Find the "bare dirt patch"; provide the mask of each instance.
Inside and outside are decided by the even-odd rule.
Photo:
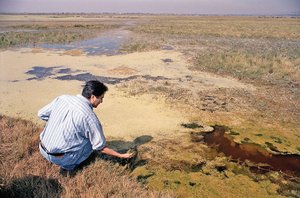
[[[132,75],[138,73],[138,70],[130,68],[131,67],[119,66],[121,67],[117,67],[109,70],[107,71],[112,74],[123,75]]]
[[[84,54],[85,53],[81,50],[68,50],[63,53],[64,55],[79,56]]]

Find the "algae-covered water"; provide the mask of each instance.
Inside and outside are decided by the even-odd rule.
[[[264,167],[269,169],[278,171],[282,171],[288,174],[300,177],[300,155],[285,154],[287,155],[281,154],[275,154],[268,151],[261,146],[256,144],[247,143],[241,144],[236,143],[230,135],[226,134],[226,127],[216,126],[215,127],[214,131],[210,133],[205,133],[204,140],[208,145],[215,146],[219,152],[221,152],[235,160],[246,161],[244,160],[249,160],[255,163],[262,163],[270,166],[268,167]]]

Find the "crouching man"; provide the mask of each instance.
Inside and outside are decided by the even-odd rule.
[[[105,154],[121,158],[131,158],[133,155],[128,153],[122,154],[107,147],[105,137],[103,133],[101,124],[93,110],[93,109],[103,102],[104,95],[108,89],[103,83],[94,80],[86,82],[81,95],[72,96],[70,95],[63,95],[56,98],[50,103],[38,111],[38,115],[41,119],[47,122],[40,136],[40,142],[39,149],[44,158],[53,163],[61,167],[60,172],[74,172],[78,166],[88,158],[92,154],[95,149]]]

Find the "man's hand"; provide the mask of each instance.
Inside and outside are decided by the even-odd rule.
[[[125,158],[126,159],[134,157],[133,156],[133,154],[131,153],[126,153],[124,154],[120,154],[120,158]]]
[[[133,155],[132,153],[128,153],[122,154],[118,152],[114,151],[114,150],[107,147],[104,147],[100,152],[104,153],[105,154],[117,157],[126,159],[134,157],[133,156]]]

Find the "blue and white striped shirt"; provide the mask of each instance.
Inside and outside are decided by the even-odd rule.
[[[101,124],[96,115],[93,111],[93,108],[89,100],[81,95],[72,96],[70,95],[62,95],[53,100],[53,101],[38,111],[38,115],[41,119],[47,121],[46,125],[44,129],[40,135],[40,139],[42,143],[50,153],[57,153],[74,152],[79,151],[84,148],[87,144],[91,144],[92,150],[100,150],[105,147],[106,141],[103,132]]]

